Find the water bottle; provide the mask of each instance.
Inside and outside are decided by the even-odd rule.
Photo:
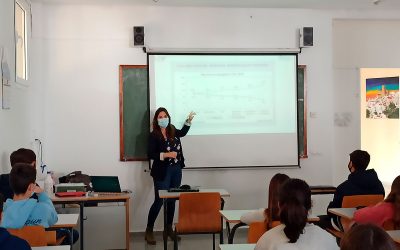
[[[53,194],[53,186],[54,184],[53,179],[51,175],[51,173],[52,172],[48,171],[45,179],[44,185],[44,189],[46,193],[50,196]]]

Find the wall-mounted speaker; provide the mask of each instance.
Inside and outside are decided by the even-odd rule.
[[[134,26],[133,29],[133,34],[134,46],[144,46],[144,26]]]
[[[313,46],[313,27],[302,27],[300,30],[300,47],[309,47]]]

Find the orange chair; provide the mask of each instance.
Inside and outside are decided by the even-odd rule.
[[[260,221],[258,222],[254,222],[249,225],[247,243],[251,244],[253,243],[257,243],[257,242],[259,239],[268,229],[264,221]]]
[[[383,195],[354,195],[352,196],[345,196],[343,197],[342,206],[344,208],[352,208],[362,206],[368,206],[375,205],[380,202],[383,201],[384,197]],[[352,221],[344,218],[341,218],[341,224],[343,228],[344,232],[348,230],[351,222]]]
[[[279,221],[272,221],[268,227],[263,220],[258,222],[254,222],[249,225],[247,243],[251,244],[253,243],[257,243],[257,242],[262,235],[269,229],[273,228],[281,224],[281,222]]]
[[[213,234],[213,249],[215,249],[215,234],[221,234],[222,230],[220,210],[221,210],[221,197],[219,193],[181,193],[179,200],[179,209],[178,222],[175,226],[175,231],[176,235],[191,234]],[[177,250],[178,246],[176,237],[175,236],[174,249]]]
[[[53,238],[55,244],[55,231],[54,234],[54,238],[52,236],[48,236],[47,232],[45,231],[44,227],[40,226],[26,226],[20,229],[6,229],[10,232],[9,233],[13,235],[23,239],[26,240],[31,247],[46,246],[48,245],[48,240],[53,241]]]
[[[342,204],[342,208],[353,208],[361,206],[369,206],[374,205],[382,201],[383,201],[384,197],[383,195],[353,195],[351,196],[344,196],[343,199]],[[340,218],[340,221],[343,231],[336,231],[338,230],[331,229],[327,229],[327,231],[331,233],[333,235],[338,238],[342,238],[343,236],[343,232],[348,230],[350,226],[351,222],[352,221],[344,218]]]
[[[395,225],[393,219],[389,219],[391,220],[388,220],[383,223],[383,227],[385,231],[394,230],[395,230]]]

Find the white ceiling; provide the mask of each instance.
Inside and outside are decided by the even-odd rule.
[[[34,2],[57,3],[63,3],[78,4],[87,3],[94,4],[99,3],[103,4],[106,3],[110,4],[119,3],[129,3],[141,5],[166,6],[185,6],[208,7],[230,7],[234,8],[238,7],[245,8],[291,8],[314,9],[367,9],[371,10],[376,9],[382,9],[391,10],[396,9],[400,10],[400,0],[31,0]]]

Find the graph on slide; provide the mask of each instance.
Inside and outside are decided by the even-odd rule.
[[[179,127],[187,116],[190,111],[194,111],[198,114],[195,119],[196,123],[190,130],[190,135],[204,135],[219,134],[224,135],[237,134],[283,133],[296,131],[296,103],[295,80],[296,74],[294,57],[274,56],[195,56],[191,57],[175,56],[161,56],[156,58],[154,89],[152,100],[154,100],[154,107],[166,107],[169,111],[172,118],[172,123]]]
[[[263,132],[262,129],[266,124],[274,122],[274,113],[275,99],[273,94],[274,90],[273,76],[271,72],[265,71],[251,71],[238,73],[233,71],[206,73],[199,71],[178,71],[173,76],[173,80],[174,84],[171,98],[173,104],[172,108],[178,118],[186,115],[189,107],[197,113],[202,118],[197,121],[196,127],[200,130],[196,132],[202,134],[202,131],[216,131],[221,130],[220,133],[237,133],[241,131]]]

